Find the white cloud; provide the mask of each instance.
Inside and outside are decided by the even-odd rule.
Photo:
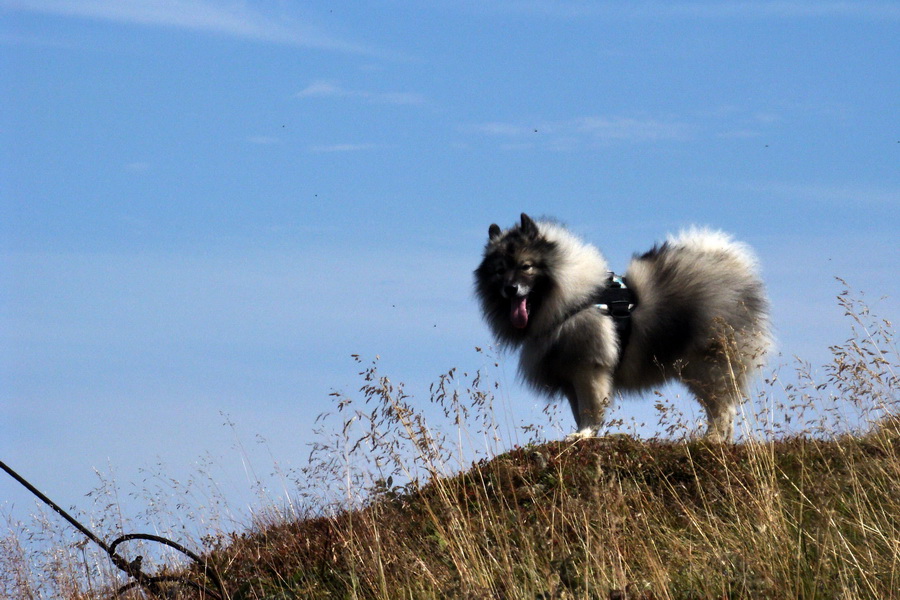
[[[475,132],[495,136],[502,136],[513,137],[526,135],[530,131],[537,131],[533,128],[530,128],[520,125],[498,122],[490,122],[473,126],[469,129]]]
[[[704,18],[767,18],[847,17],[856,18],[891,19],[900,18],[900,7],[896,3],[874,2],[849,2],[843,1],[833,2],[799,1],[785,1],[755,2],[692,3],[679,3],[655,5],[647,10],[648,16],[657,10],[663,15],[682,16]]]
[[[341,144],[323,145],[312,146],[308,148],[310,152],[319,153],[351,152],[377,149],[380,146],[370,143],[339,143]]]
[[[18,32],[14,33],[4,32],[0,34],[0,44],[11,46],[27,46],[41,48],[71,49],[75,47],[73,44],[59,39],[54,39],[47,35],[40,35]],[[0,7],[4,6],[2,0],[0,0]]]
[[[738,129],[722,132],[717,136],[724,139],[733,139],[737,140],[744,139],[752,139],[761,137],[763,135],[760,131],[749,129]]]
[[[402,92],[376,92],[361,90],[346,89],[337,84],[327,81],[315,81],[295,95],[299,98],[354,98],[376,103],[398,105],[423,105],[426,99],[421,94]]]
[[[603,117],[586,117],[576,121],[578,130],[598,139],[606,140],[649,141],[683,139],[687,137],[688,127],[684,124],[676,122],[663,122],[651,119],[638,119],[622,117],[607,118]]]
[[[280,139],[274,136],[256,135],[257,136],[252,136],[247,139],[249,143],[257,145],[273,145],[279,143]]]
[[[753,182],[742,184],[734,184],[735,188],[785,199],[798,200],[815,203],[850,205],[867,205],[894,206],[900,205],[900,189],[894,189],[852,184],[838,185],[770,181],[766,182]]]
[[[664,121],[647,118],[589,116],[560,121],[542,121],[529,125],[505,122],[489,122],[465,127],[461,130],[496,138],[505,138],[503,147],[509,149],[522,149],[541,147],[553,150],[569,150],[601,144],[620,142],[645,142],[683,140],[691,138],[691,128],[687,124],[675,121]]]
[[[682,142],[703,138],[738,139],[758,138],[780,127],[798,114],[816,110],[825,115],[823,108],[787,107],[766,111],[732,105],[724,105],[702,110],[692,111],[682,115],[592,115],[560,120],[511,121],[491,121],[463,126],[458,129],[464,133],[500,140],[500,148],[508,150],[542,149],[553,150],[576,150],[612,144],[633,143]]]
[[[900,5],[892,2],[866,2],[798,0],[777,0],[765,2],[647,2],[622,3],[598,2],[587,0],[508,0],[477,9],[535,15],[560,19],[591,17],[618,18],[649,18],[746,19],[854,18],[888,20],[900,19]]]
[[[265,42],[362,54],[376,54],[372,49],[336,38],[311,25],[299,21],[285,13],[267,14],[244,2],[216,0],[0,0],[0,8],[129,24],[185,29]]]
[[[152,168],[152,164],[148,162],[144,161],[135,161],[129,163],[125,165],[125,171],[132,173],[143,173],[148,171]]]
[[[343,90],[338,86],[329,82],[323,81],[318,81],[312,83],[295,95],[299,98],[313,98],[342,97],[347,95],[347,92]]]

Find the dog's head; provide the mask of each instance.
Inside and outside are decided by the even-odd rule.
[[[476,290],[487,320],[501,341],[511,342],[524,337],[551,283],[549,263],[555,244],[542,236],[539,225],[523,213],[519,224],[505,231],[493,223],[489,228],[489,238],[485,247],[483,261],[475,272]]]

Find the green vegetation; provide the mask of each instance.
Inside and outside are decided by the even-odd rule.
[[[578,442],[546,441],[538,428],[525,428],[529,440],[505,452],[495,403],[499,388],[482,377],[449,372],[432,386],[430,402],[417,404],[403,389],[378,373],[376,363],[363,367],[360,397],[335,396],[336,411],[325,419],[307,468],[286,476],[299,484],[292,509],[259,514],[242,535],[212,532],[191,544],[208,548],[205,560],[221,574],[232,600],[306,598],[418,599],[422,598],[513,599],[900,598],[900,366],[890,324],[870,315],[866,306],[844,294],[838,298],[852,325],[849,341],[831,348],[832,358],[816,380],[809,366],[798,362],[796,383],[782,385],[777,375],[771,376],[743,420],[743,441],[723,446],[689,438],[694,429],[660,400],[661,422],[668,438],[643,440],[622,433]],[[96,567],[91,575],[81,549],[63,544],[41,554],[55,566],[29,569],[28,537],[36,528],[16,525],[0,546],[0,593],[16,598],[108,598],[116,581],[110,567]],[[174,597],[199,598],[194,590],[171,590]],[[158,567],[183,570],[183,563]],[[134,590],[122,597],[142,597]]]

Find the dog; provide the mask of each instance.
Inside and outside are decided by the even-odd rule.
[[[769,306],[755,256],[749,247],[716,230],[692,228],[633,258],[623,278],[612,274],[601,252],[552,220],[533,220],[523,213],[517,225],[504,231],[496,224],[490,225],[482,261],[474,273],[475,291],[486,321],[501,348],[519,350],[519,372],[527,384],[551,397],[566,396],[577,424],[572,439],[597,435],[615,391],[635,392],[673,380],[681,381],[696,397],[707,417],[706,438],[715,442],[732,441],[738,405],[747,397],[749,382],[771,345]]]

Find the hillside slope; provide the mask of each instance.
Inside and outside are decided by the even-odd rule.
[[[450,478],[439,478],[418,490],[385,490],[367,508],[288,524],[244,535],[209,558],[218,567],[235,598],[840,598],[900,598],[900,420],[886,420],[870,435],[826,441],[801,437],[773,443],[720,446],[702,443],[640,442],[625,435],[517,449]]]

